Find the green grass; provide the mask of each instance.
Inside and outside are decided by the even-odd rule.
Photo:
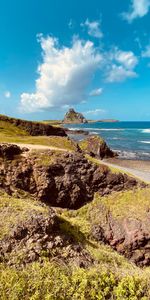
[[[62,151],[57,150],[53,151],[52,149],[52,151],[46,150],[32,150],[29,154],[29,158],[35,160],[37,165],[42,166],[49,166],[51,164],[55,163],[58,158],[59,158],[61,154],[62,156]]]
[[[101,197],[97,194],[96,193],[94,204],[96,206],[98,206],[98,203],[104,204],[111,212],[114,217],[117,218],[124,218],[128,217],[129,218],[133,218],[133,217],[140,220],[147,218],[147,212],[150,208],[150,188],[146,188],[144,189],[140,189],[129,191],[122,192],[118,193],[114,193],[108,197]],[[92,211],[93,209],[93,205],[91,209]]]
[[[72,236],[74,240],[83,245],[89,251],[95,262],[92,266],[87,269],[80,268],[73,265],[66,265],[50,261],[46,257],[43,263],[38,262],[22,267],[15,267],[7,266],[3,263],[0,264],[0,300],[46,300],[100,300],[128,300],[150,300],[150,268],[140,269],[106,245],[99,243],[92,239],[91,232],[91,211],[93,214],[93,221],[100,219],[100,213],[97,206],[103,201],[111,210],[113,214],[117,217],[128,214],[139,216],[139,206],[140,208],[140,213],[144,214],[144,210],[149,204],[149,197],[150,189],[146,189],[140,191],[119,193],[106,197],[100,197],[96,195],[94,201],[75,211],[57,208],[56,211],[62,220],[61,227],[62,232],[67,236]],[[11,197],[1,192],[0,199],[0,238],[9,233],[12,227],[22,220],[26,219],[33,212],[40,212],[47,217],[48,209],[45,205],[41,206],[40,202],[22,196],[22,199]]]
[[[105,142],[104,139],[99,136],[91,136],[93,137],[88,137],[88,138],[81,141],[79,143],[80,148],[84,151],[88,150],[89,151],[94,147],[92,146],[97,147],[98,144],[103,144]]]
[[[0,239],[2,239],[5,235],[9,234],[14,225],[18,224],[19,222],[27,219],[31,214],[32,213],[40,212],[45,214],[48,212],[48,208],[45,206],[41,206],[41,203],[35,200],[29,198],[28,196],[24,197],[22,195],[22,199],[20,199],[13,197],[7,195],[2,192],[0,192]]]
[[[18,136],[22,137],[24,136],[28,136],[28,133],[24,130],[6,121],[4,121],[0,120],[0,139],[2,140],[6,138],[4,137],[6,137],[10,138],[14,136]]]
[[[116,274],[111,273],[111,271],[103,270],[97,267],[86,270],[79,268],[72,270],[66,267],[56,265],[51,263],[46,262],[42,265],[35,263],[30,265],[22,270],[18,270],[13,268],[2,266],[0,270],[0,283],[1,281],[0,290],[1,300],[68,300],[114,300],[112,299],[121,300],[148,300],[150,295],[148,278],[142,274],[130,275],[118,278]]]

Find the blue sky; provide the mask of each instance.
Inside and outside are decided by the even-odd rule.
[[[0,113],[23,118],[36,120],[49,119],[61,119],[69,107],[73,107],[77,110],[84,113],[88,119],[115,118],[122,120],[150,120],[150,0],[94,0],[90,1],[84,0],[20,0],[0,0],[0,40],[1,44],[0,51]]]

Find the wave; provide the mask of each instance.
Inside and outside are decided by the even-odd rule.
[[[91,130],[90,134],[98,135],[99,134],[95,131],[92,132]]]
[[[119,158],[134,159],[138,158],[137,157],[137,153],[135,152],[127,151],[123,151],[119,150],[118,152],[117,150],[115,151],[119,154]]]
[[[140,143],[149,144],[150,144],[150,141],[139,141]]]
[[[68,127],[69,130],[74,131],[82,130],[82,128],[78,128],[80,127],[76,128]]]
[[[89,130],[102,131],[123,131],[126,129],[114,129],[110,128],[112,129],[100,128],[84,128],[84,130],[87,130],[91,131]]]
[[[144,129],[143,128],[142,133],[150,133],[150,129]]]

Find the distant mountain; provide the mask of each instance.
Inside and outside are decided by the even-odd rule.
[[[77,112],[72,108],[70,109],[69,110],[65,115],[64,118],[63,123],[87,123],[87,121],[85,117],[84,117],[82,113],[79,113]]]

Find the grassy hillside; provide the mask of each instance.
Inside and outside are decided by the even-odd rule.
[[[93,202],[76,211],[72,211],[57,209],[57,214],[63,219],[62,228],[64,235],[70,235],[87,249],[93,257],[93,265],[86,269],[71,265],[62,264],[44,257],[42,262],[38,261],[24,266],[7,266],[1,261],[0,268],[0,299],[5,300],[13,300],[34,299],[38,300],[45,299],[57,300],[59,299],[72,300],[112,299],[123,300],[128,299],[132,300],[141,299],[146,300],[150,299],[150,268],[140,269],[115,252],[108,246],[98,243],[91,237],[90,230],[89,214],[91,210],[96,213],[97,202],[101,200],[96,198]],[[15,225],[26,218],[33,213],[35,214],[39,212],[46,217],[48,214],[48,208],[25,195],[20,199],[8,196],[1,191],[0,200],[0,209],[1,213],[0,218],[1,238],[9,234],[10,230]],[[123,210],[129,206],[132,199],[133,193],[127,193],[128,202],[124,204]],[[112,203],[112,195],[103,200]],[[148,197],[148,192],[143,192],[143,198]],[[121,193],[119,199],[123,197]],[[131,206],[134,204],[132,200]],[[124,197],[126,198],[125,192]]]
[[[76,144],[70,140],[66,137],[56,136],[31,136],[26,130],[21,128],[21,127],[9,122],[9,118],[5,121],[1,119],[2,116],[0,116],[0,138],[1,143],[19,143],[37,145],[50,146],[63,149],[72,151],[76,150]],[[16,120],[18,119],[14,119],[12,120]]]

